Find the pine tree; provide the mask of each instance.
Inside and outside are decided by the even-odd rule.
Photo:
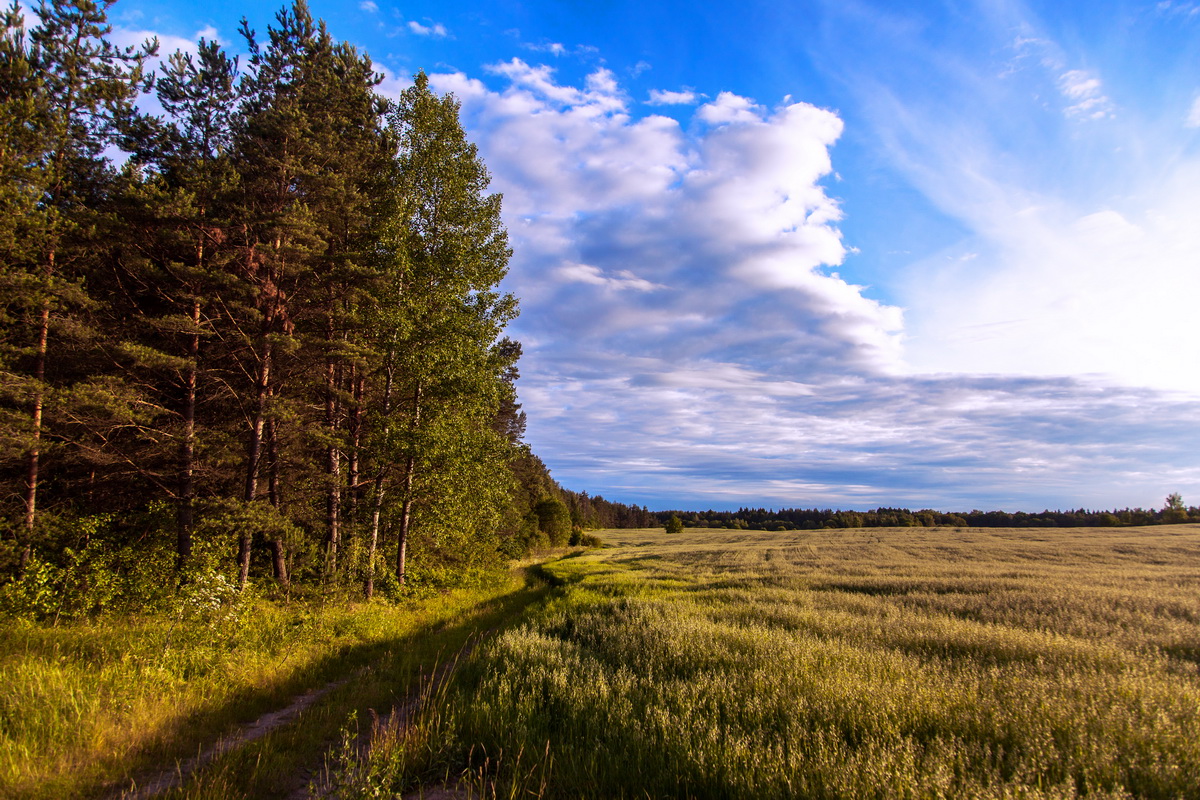
[[[278,14],[265,48],[259,46],[253,32],[242,26],[251,52],[237,151],[244,166],[243,272],[255,288],[256,304],[249,347],[251,374],[255,375],[243,497],[244,503],[256,502],[268,420],[278,438],[288,404],[295,419],[303,418],[315,392],[321,396],[323,415],[305,426],[306,438],[294,443],[321,451],[320,465],[302,456],[290,460],[321,476],[324,511],[326,575],[335,575],[342,536],[343,452],[352,445],[346,430],[346,406],[353,403],[355,378],[364,358],[353,330],[365,287],[372,279],[371,259],[376,200],[389,166],[388,140],[381,125],[385,104],[372,91],[378,81],[369,60],[347,45],[335,43],[323,24],[315,22],[301,0]],[[242,583],[247,577],[250,541],[244,534],[238,549]],[[279,565],[281,543],[273,539],[275,563]],[[274,457],[267,462],[275,470],[282,462]]]
[[[7,288],[19,287],[20,293],[3,298],[11,325],[4,342],[20,363],[6,383],[15,388],[29,417],[24,438],[24,509],[22,529],[21,569],[29,559],[36,525],[52,327],[65,314],[88,301],[78,279],[80,256],[88,248],[87,224],[111,176],[111,166],[102,153],[114,137],[117,124],[133,115],[133,101],[147,86],[142,65],[157,50],[157,42],[147,42],[140,48],[118,49],[105,38],[111,32],[106,13],[111,3],[86,0],[51,0],[35,9],[39,22],[25,42],[16,5],[6,15],[2,67],[5,83],[17,91],[5,104],[17,111],[15,120],[6,120],[3,150],[17,190],[3,198],[18,205],[0,209],[0,217],[24,212],[21,252],[10,251],[5,267]],[[14,165],[8,153],[21,154]]]
[[[191,554],[197,495],[198,398],[207,390],[201,383],[207,353],[202,352],[202,342],[214,338],[216,317],[235,300],[237,285],[230,272],[230,205],[238,177],[231,160],[232,124],[238,100],[236,59],[230,59],[217,43],[201,39],[196,55],[179,51],[170,56],[157,83],[157,95],[167,115],[165,121],[140,119],[123,137],[122,144],[131,154],[130,164],[145,168],[145,172],[132,168],[121,221],[131,235],[122,236],[124,253],[110,283],[124,285],[132,307],[122,308],[123,315],[135,320],[125,350],[136,368],[149,373],[162,403],[171,409],[177,424],[169,436],[179,444],[166,470],[175,473],[166,492],[177,504],[177,564],[182,570]]]

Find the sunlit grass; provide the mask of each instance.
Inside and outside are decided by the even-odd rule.
[[[819,798],[1200,797],[1200,528],[1178,527],[1047,531],[912,529],[767,533],[692,531],[673,536],[651,531],[602,533],[612,547],[548,566],[565,588],[530,621],[478,650],[461,671],[457,690],[445,701],[440,759],[466,766],[475,786],[486,776],[507,786],[525,779],[505,765],[542,753],[542,770],[520,790],[552,797],[792,797]]]
[[[307,731],[281,731],[250,747],[223,757],[196,778],[185,796],[253,797],[269,795],[273,762],[283,776],[297,771],[296,756],[303,750],[319,761],[328,736],[337,731],[349,709],[367,705],[384,709],[403,695],[417,670],[435,660],[438,648],[458,649],[474,627],[495,624],[486,616],[519,591],[523,581],[516,575],[483,588],[465,589],[396,606],[379,603],[284,603],[254,600],[201,615],[119,617],[45,625],[12,619],[0,625],[0,797],[55,798],[103,793],[131,778],[190,756],[232,727],[286,704],[295,695],[337,679],[352,678],[324,707],[306,713]],[[255,788],[253,775],[260,774],[267,788]]]

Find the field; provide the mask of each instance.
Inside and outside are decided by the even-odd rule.
[[[1200,525],[1132,529],[872,529],[771,533],[713,530],[600,532],[605,548],[572,553],[498,583],[402,604],[282,603],[252,598],[198,612],[38,624],[12,619],[0,626],[0,798],[107,797],[308,690],[337,685],[287,726],[215,759],[167,796],[184,798],[289,797],[312,777],[328,783],[326,798],[429,796],[446,784],[461,798],[1200,798]],[[429,685],[423,706],[374,724],[372,718],[406,699],[421,674],[480,637],[449,680]]]
[[[561,560],[545,567],[561,588],[531,618],[476,650],[421,736],[382,735],[368,758],[348,766],[347,795],[394,790],[439,770],[469,796],[772,798],[1200,798],[1200,528],[1186,525],[1138,529],[876,529],[773,533],[691,530],[671,537],[659,531],[607,531],[600,534],[610,547]]]

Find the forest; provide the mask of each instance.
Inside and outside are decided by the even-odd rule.
[[[526,420],[515,395],[521,345],[504,335],[518,301],[500,288],[511,252],[487,169],[459,123],[457,101],[435,93],[422,73],[397,101],[382,97],[370,58],[331,36],[301,0],[279,12],[264,37],[242,23],[246,62],[203,38],[194,52],[157,53],[158,42],[120,49],[108,39],[107,3],[55,0],[39,7],[30,30],[16,3],[5,12],[0,62],[0,456],[4,522],[0,534],[0,568],[8,592],[65,592],[68,586],[120,580],[105,597],[138,598],[170,571],[182,582],[202,573],[226,572],[238,581],[352,587],[364,592],[460,582],[532,547],[566,543],[572,532],[562,492],[522,440]]]

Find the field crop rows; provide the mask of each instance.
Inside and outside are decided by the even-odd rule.
[[[771,533],[689,531],[674,537],[651,531],[601,533],[612,547],[560,561],[548,568],[565,589],[526,624],[474,652],[439,718],[445,721],[443,755],[468,761],[479,794],[579,797],[816,798],[1181,798],[1200,797],[1200,532],[1189,525],[1137,529],[1013,530],[896,529]]]

